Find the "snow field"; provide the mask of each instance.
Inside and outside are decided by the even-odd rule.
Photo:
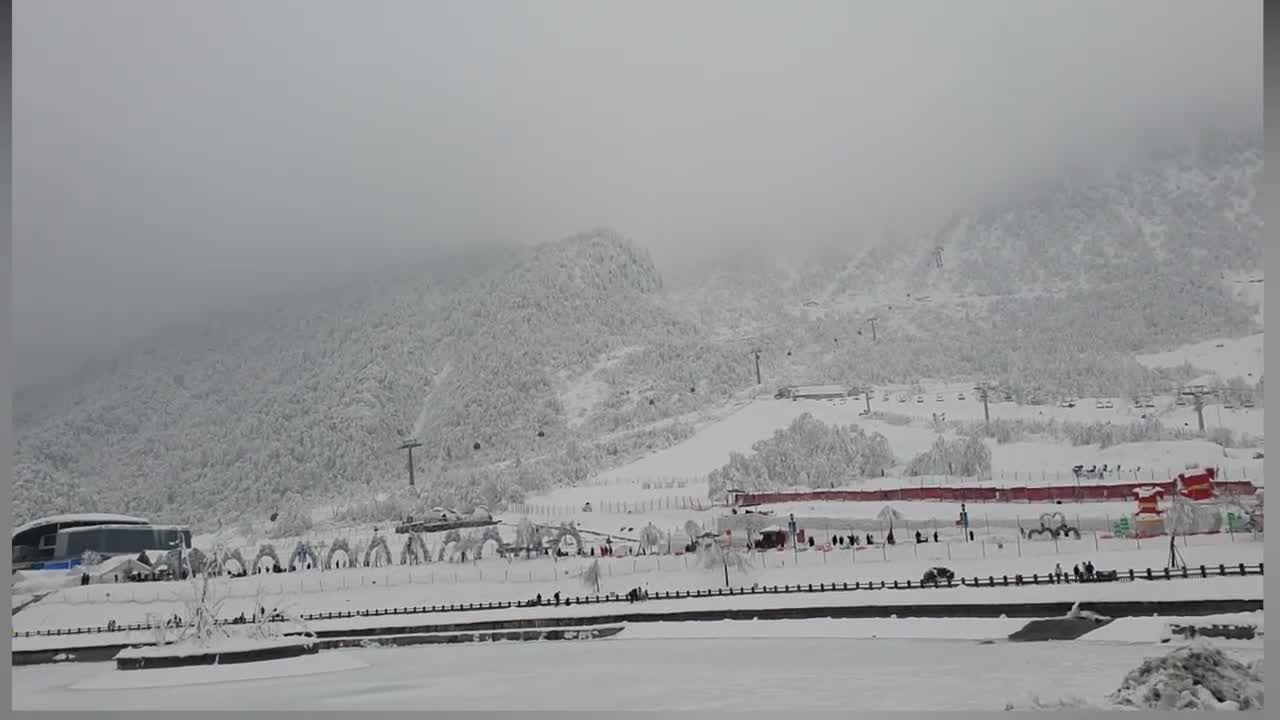
[[[624,633],[627,640],[714,639],[738,637],[747,638],[808,638],[950,640],[1002,640],[1027,624],[1028,620],[1019,618],[911,618],[891,619],[871,618],[825,619],[736,620],[685,622],[629,623]],[[1165,627],[1171,624],[1206,626],[1216,624],[1247,624],[1264,627],[1263,612],[1253,612],[1194,617],[1165,617],[1119,618],[1087,634],[1076,642],[1139,643],[1161,643],[1165,638]],[[1262,646],[1261,639],[1238,642],[1242,645]]]
[[[1144,658],[1165,654],[1169,646],[1089,643],[998,643],[986,645],[970,641],[818,637],[817,630],[795,631],[805,637],[751,637],[759,623],[743,623],[743,631],[716,638],[627,638],[635,624],[615,638],[593,641],[530,643],[516,642],[353,650],[319,654],[313,658],[349,657],[369,666],[360,672],[323,671],[284,677],[277,671],[212,685],[166,683],[154,688],[84,689],[110,667],[103,664],[67,664],[13,669],[14,709],[178,709],[182,708],[327,710],[520,709],[530,710],[707,709],[773,711],[818,710],[845,711],[852,706],[867,710],[1002,710],[1009,701],[1080,697],[1100,704]],[[1249,663],[1262,657],[1262,647],[1231,647],[1231,654]]]
[[[469,563],[270,575],[220,581],[228,596],[223,608],[223,616],[250,615],[260,583],[265,604],[298,613],[340,612],[383,608],[529,600],[539,593],[546,599],[558,592],[564,597],[590,594],[578,577],[590,558],[539,559],[509,563],[497,560]],[[853,551],[773,551],[753,554],[749,573],[730,572],[730,583],[737,587],[904,580],[918,580],[927,568],[944,564],[961,577],[1050,574],[1059,562],[1065,571],[1090,559],[1099,569],[1164,568],[1168,553],[1168,542],[1098,541],[1097,548],[1091,538],[1074,541],[1044,541],[1017,544],[961,543],[941,544],[904,544]],[[182,599],[191,592],[186,582],[77,586],[45,599],[12,618],[14,631],[105,626],[111,619],[120,624],[145,623],[149,614],[164,616],[185,611]],[[700,568],[694,555],[603,558],[601,592],[622,594],[637,585],[654,592],[723,588],[723,571]],[[1263,563],[1263,542],[1232,542],[1221,535],[1180,538],[1178,548],[1190,567]],[[767,596],[768,606],[781,606],[816,597],[818,604],[878,602],[902,604],[914,596],[954,602],[988,589],[960,588],[948,590],[895,590]],[[1262,577],[1159,581],[1159,598],[1185,587],[1200,588],[1211,597],[1244,597],[1225,594],[1240,581],[1256,584],[1260,598]],[[446,622],[443,617],[456,614],[463,621],[478,620],[489,611],[420,614],[426,623]],[[996,599],[1026,598],[1035,588],[997,588]],[[77,639],[118,637],[114,634],[49,638],[55,645],[100,641]],[[646,608],[686,609],[700,599],[653,603]],[[357,625],[375,620],[408,625],[407,615],[388,618],[356,618]],[[1068,587],[1083,587],[1086,599],[1104,585],[1052,587],[1056,594],[1066,593]],[[738,596],[720,599],[736,608],[759,597]],[[621,605],[591,606],[590,612],[612,612]],[[1153,593],[1149,582],[1123,584]],[[498,610],[497,618],[525,610]]]

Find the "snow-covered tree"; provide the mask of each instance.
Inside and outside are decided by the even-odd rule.
[[[732,569],[740,573],[747,573],[751,566],[747,555],[727,541],[723,542],[716,538],[708,538],[700,545],[699,552],[702,566],[707,569],[723,569],[726,587],[730,587],[729,569]]]
[[[601,569],[599,558],[591,560],[593,561],[584,568],[581,577],[581,581],[587,588],[593,588],[596,595],[600,595]]]
[[[536,525],[527,516],[521,518],[516,527],[516,545],[524,549],[527,555],[540,546],[541,538],[540,534]]]
[[[103,556],[95,550],[89,549],[83,552],[81,556],[81,566],[86,569],[95,566],[103,561]]]
[[[217,637],[229,637],[225,627],[218,623],[227,595],[226,589],[206,572],[192,577],[189,581],[190,596],[184,600],[185,611],[182,625],[179,630],[178,642],[188,642],[201,647],[207,646]]]
[[[639,540],[641,548],[648,553],[654,552],[660,547],[664,540],[664,534],[651,522],[641,529]]]
[[[684,526],[684,530],[691,543],[696,541],[697,537],[702,534],[702,527],[694,520],[687,520]]]

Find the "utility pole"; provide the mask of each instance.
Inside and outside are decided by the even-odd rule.
[[[873,337],[873,343],[877,340],[876,328],[875,323],[877,318],[873,317],[867,321],[870,325]]]
[[[413,449],[422,446],[422,442],[415,440],[409,440],[402,444],[399,449],[408,450],[409,487],[415,487],[415,480],[413,458]]]
[[[935,259],[936,267],[940,269],[943,265],[942,252],[943,254],[943,248],[939,246],[934,248],[933,254]]]
[[[1201,433],[1205,433],[1205,424],[1203,412],[1204,404],[1203,398],[1205,393],[1201,388],[1189,388],[1181,391],[1181,395],[1192,397],[1198,420],[1198,426]]]
[[[761,351],[758,349],[752,351],[755,359],[755,368],[757,380],[757,385],[762,385],[762,380],[760,366],[760,357]]]

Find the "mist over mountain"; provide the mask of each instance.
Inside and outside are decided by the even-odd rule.
[[[16,399],[15,521],[61,510],[111,510],[207,524],[286,503],[345,503],[405,484],[405,457],[398,447],[408,436],[421,440],[420,467],[428,503],[505,503],[548,485],[581,481],[593,473],[686,438],[698,413],[786,383],[910,383],[925,379],[991,379],[1022,395],[1031,392],[1118,395],[1165,387],[1182,379],[1178,372],[1156,372],[1136,364],[1131,355],[1204,339],[1262,331],[1253,313],[1225,288],[1223,275],[1262,268],[1262,222],[1256,200],[1262,167],[1260,135],[1206,135],[1194,149],[1167,149],[1106,178],[1063,180],[1025,188],[1005,201],[956,217],[933,233],[884,238],[868,251],[864,242],[824,243],[822,252],[763,252],[698,264],[681,273],[661,273],[640,239],[602,228],[537,246],[444,255],[436,261],[363,276],[345,286],[247,305],[168,328],[56,384],[30,388]],[[756,387],[753,351],[760,350],[764,387]]]

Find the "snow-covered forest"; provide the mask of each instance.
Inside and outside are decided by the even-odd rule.
[[[400,444],[410,436],[424,443],[414,456],[427,505],[500,507],[542,487],[585,481],[591,474],[688,438],[700,413],[740,397],[794,382],[913,383],[922,378],[994,381],[1023,397],[1028,393],[1131,396],[1170,387],[1195,375],[1195,368],[1152,371],[1132,358],[1190,342],[1261,331],[1255,312],[1224,288],[1224,273],[1260,270],[1263,242],[1256,197],[1262,164],[1260,137],[1230,138],[1208,134],[1195,150],[1161,151],[1139,167],[1096,181],[1063,180],[955,220],[931,236],[897,238],[856,256],[830,250],[782,267],[744,259],[671,288],[641,245],[607,229],[509,253],[451,257],[327,291],[228,312],[158,333],[125,355],[92,362],[78,377],[16,396],[15,522],[56,511],[116,511],[205,524],[288,505],[328,504],[352,509],[408,479]],[[822,433],[804,424],[784,442],[842,442],[857,472],[875,472],[889,448],[845,428]],[[778,468],[735,471],[774,482],[813,483],[835,470]],[[759,349],[765,388],[756,388],[753,350]]]

